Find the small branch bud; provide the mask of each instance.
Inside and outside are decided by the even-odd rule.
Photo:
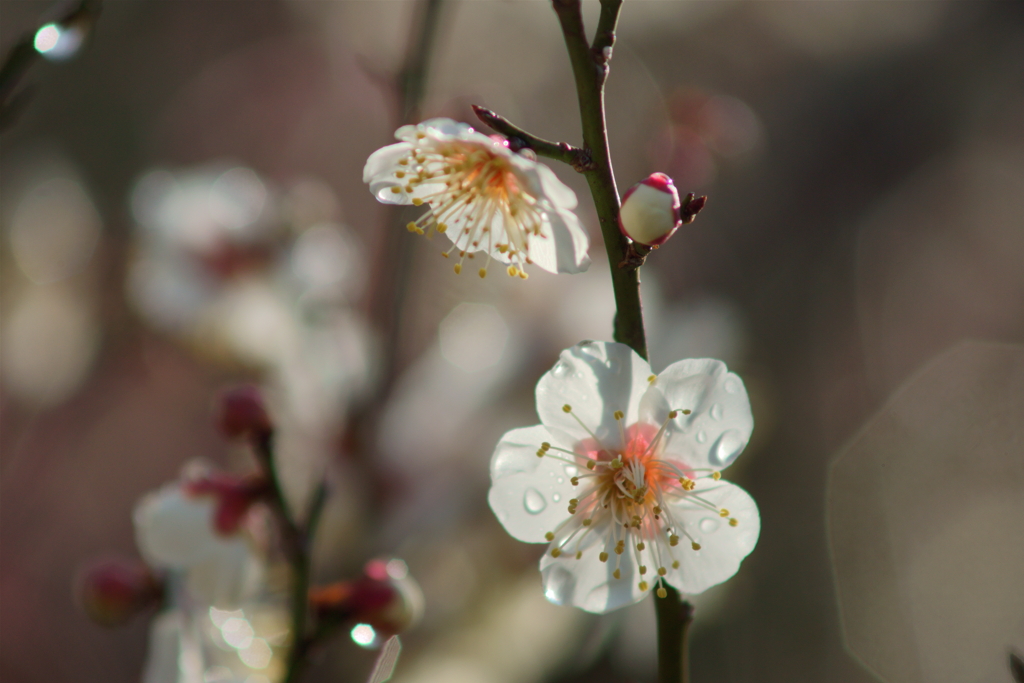
[[[80,571],[76,579],[75,593],[79,606],[94,622],[107,627],[124,625],[134,616],[157,604],[161,600],[163,588],[148,566],[138,560],[109,559],[100,561]]]
[[[247,385],[233,388],[226,391],[220,396],[216,423],[221,432],[230,438],[248,438],[258,441],[269,438],[273,431],[273,427],[260,391],[257,387]]]
[[[695,197],[694,193],[689,193],[683,201],[680,210],[680,216],[682,223],[687,224],[692,223],[695,219],[697,215],[704,207],[707,200],[706,196]]]

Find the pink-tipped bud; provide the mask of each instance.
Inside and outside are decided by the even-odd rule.
[[[190,497],[209,495],[215,499],[214,518],[214,529],[221,535],[227,536],[238,532],[252,504],[267,496],[270,491],[270,484],[263,475],[254,475],[242,477],[221,473],[213,473],[197,479],[187,481],[183,483],[183,490]]]
[[[405,563],[400,560],[386,560],[372,560],[364,567],[364,575],[356,580],[338,583],[310,590],[310,601],[313,608],[321,618],[369,624],[382,638],[402,632],[414,624],[422,615],[423,597],[419,586],[409,574]]]
[[[81,608],[92,620],[101,625],[110,627],[121,625],[160,600],[162,592],[161,585],[148,567],[140,561],[117,559],[99,561],[81,571],[76,580],[76,597]]]
[[[246,437],[258,440],[269,438],[273,430],[272,424],[260,391],[257,387],[245,385],[227,390],[221,395],[218,408],[217,424],[222,433],[231,438],[239,438]]]
[[[647,246],[657,246],[667,241],[681,224],[679,195],[670,178],[662,173],[654,173],[632,187],[625,193],[619,215],[619,223],[621,232],[635,242]]]

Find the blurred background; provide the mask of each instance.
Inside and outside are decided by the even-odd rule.
[[[332,483],[315,559],[319,581],[351,575],[376,554],[402,557],[426,594],[425,619],[407,636],[395,681],[423,683],[644,682],[654,680],[654,625],[651,601],[600,618],[545,603],[536,562],[542,550],[508,538],[485,504],[490,453],[504,430],[536,423],[532,387],[563,347],[611,334],[611,287],[587,184],[568,167],[554,169],[579,194],[581,219],[591,228],[593,265],[586,275],[480,279],[453,275],[440,243],[393,232],[396,216],[369,194],[360,174],[368,154],[391,141],[400,117],[396,84],[418,8],[412,1],[251,0],[243,2],[107,2],[88,42],[63,59],[43,60],[27,75],[34,97],[3,137],[0,164],[0,537],[0,678],[11,683],[139,681],[148,634],[144,618],[117,632],[101,630],[75,609],[71,585],[77,566],[102,554],[135,555],[131,514],[136,501],[198,458],[241,473],[252,467],[246,453],[221,441],[209,418],[217,390],[239,380],[260,382],[272,398],[288,495],[303,501],[321,475]],[[833,456],[917,369],[963,338],[1024,343],[1024,2],[691,2],[626,2],[606,95],[611,148],[620,192],[655,170],[670,173],[680,191],[709,195],[705,212],[649,258],[641,276],[654,370],[683,357],[718,356],[745,379],[757,424],[752,443],[727,476],[749,490],[762,508],[762,538],[735,578],[699,597],[691,649],[695,682],[875,681],[845,649],[826,535],[826,480]],[[485,105],[539,136],[579,144],[577,101],[556,20],[547,2],[452,1],[443,3],[421,113],[470,121],[469,103]],[[320,654],[307,680],[363,681],[376,654],[343,634]],[[47,2],[1,0],[3,49],[45,21]],[[584,6],[592,28],[598,3]]]

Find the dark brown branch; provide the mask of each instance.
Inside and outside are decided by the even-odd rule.
[[[537,155],[557,160],[570,165],[579,172],[584,172],[592,169],[593,165],[589,155],[583,150],[572,146],[564,142],[552,142],[533,135],[516,126],[504,118],[492,111],[477,105],[472,105],[473,111],[482,122],[497,132],[509,138],[510,146],[516,151],[524,148],[533,150]]]

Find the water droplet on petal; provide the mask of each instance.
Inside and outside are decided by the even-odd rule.
[[[560,494],[556,493],[552,495],[552,501],[556,503],[560,502],[561,498]]]
[[[564,482],[564,478],[562,477],[558,477],[556,481],[557,481],[558,484],[563,484]],[[556,501],[557,503],[557,498]]]
[[[545,597],[554,604],[565,604],[572,599],[575,587],[576,580],[572,572],[560,563],[555,563],[544,571],[544,581]]]
[[[707,435],[704,430],[700,430],[696,436],[696,441],[699,443],[705,443],[707,440]]]
[[[718,467],[723,468],[729,465],[742,451],[747,443],[738,430],[727,430],[722,434],[714,445],[711,450],[710,457],[711,464]]]
[[[579,471],[576,466],[568,465],[564,465],[564,469],[567,476],[572,477],[577,475]]]
[[[723,408],[720,404],[716,403],[712,405],[710,410],[710,414],[713,419],[717,421],[721,420],[723,415]]]
[[[738,380],[734,378],[730,377],[725,381],[724,386],[725,391],[732,394],[737,393],[739,389],[740,385]]]
[[[524,495],[524,506],[527,512],[531,514],[538,514],[546,508],[547,502],[541,493],[536,489],[531,487],[527,489]]]
[[[704,533],[711,533],[717,530],[720,525],[720,519],[708,517],[702,520],[699,524],[700,530]]]
[[[571,367],[569,363],[563,360],[559,360],[555,365],[552,370],[552,375],[559,378],[564,377],[571,371]]]

